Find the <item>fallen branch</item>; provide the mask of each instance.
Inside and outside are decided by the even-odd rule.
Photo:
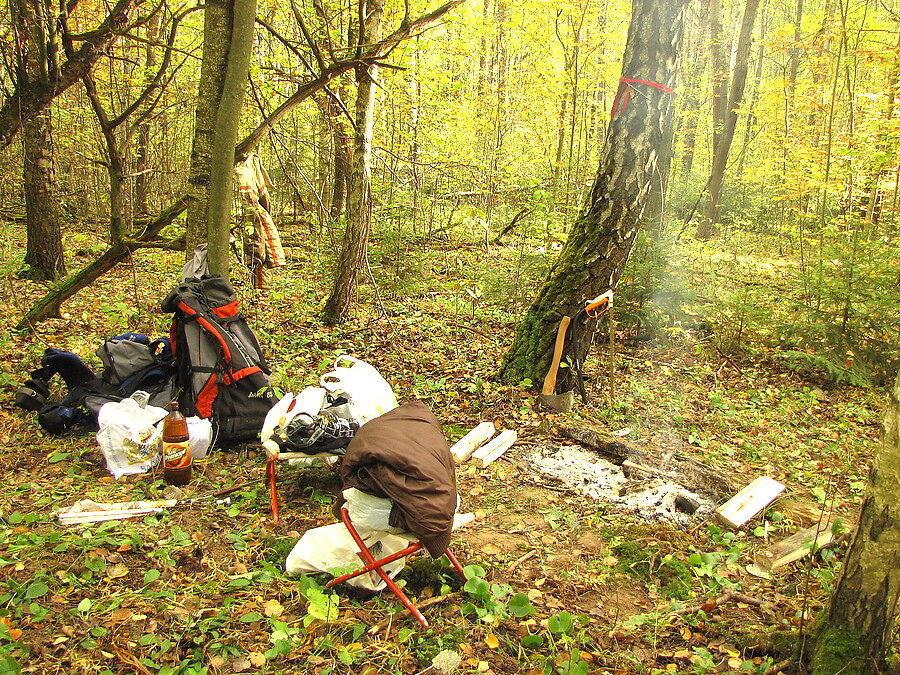
[[[784,672],[790,672],[789,669],[794,663],[794,658],[789,658],[775,664],[767,670],[765,671],[765,675],[777,675]]]
[[[136,250],[155,239],[163,229],[185,210],[193,198],[185,194],[169,208],[148,224],[144,230],[136,239],[124,241],[113,245],[97,259],[81,270],[65,280],[58,286],[49,292],[31,308],[15,327],[19,331],[32,331],[36,324],[50,317],[59,315],[61,304],[127,258]]]
[[[757,607],[763,607],[765,603],[761,600],[735,591],[729,591],[716,598],[708,601],[698,606],[687,607],[669,612],[673,615],[682,616],[695,613],[702,610],[707,613],[730,601],[735,601]]]
[[[510,574],[517,568],[525,562],[536,555],[539,551],[536,549],[532,549],[521,556],[508,566],[504,571],[506,574]]]
[[[411,613],[405,608],[404,610],[394,613],[383,619],[369,629],[368,634],[373,636],[380,632],[390,625],[394,619],[407,616]],[[455,592],[444,595],[437,596],[418,602],[417,607],[421,610],[438,604],[449,599],[454,599],[462,596],[462,592]]]

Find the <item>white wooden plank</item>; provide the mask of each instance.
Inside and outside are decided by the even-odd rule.
[[[477,460],[480,466],[484,468],[501,456],[518,440],[518,433],[514,430],[505,430],[498,435],[495,439],[481,448],[473,454],[473,458]]]
[[[755,516],[779,496],[786,486],[768,476],[760,476],[747,485],[724,504],[716,509],[715,514],[722,523],[731,527],[740,527]]]
[[[487,421],[479,424],[453,445],[450,450],[457,463],[465,462],[474,452],[478,448],[495,434],[496,428],[493,422]]]

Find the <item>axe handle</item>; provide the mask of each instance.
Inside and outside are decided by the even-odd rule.
[[[544,395],[551,395],[555,393],[556,384],[559,366],[562,355],[567,332],[571,319],[567,314],[561,318],[557,332],[553,355],[550,366],[544,380],[541,392]]]

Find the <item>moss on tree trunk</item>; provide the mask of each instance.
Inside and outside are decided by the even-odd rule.
[[[900,476],[900,377],[898,373],[886,412],[883,438],[872,467],[858,525],[828,607],[821,618],[815,634],[811,666],[816,674],[889,672],[887,656],[900,600],[900,507],[897,497]]]
[[[597,175],[584,210],[574,224],[565,246],[553,266],[543,287],[518,328],[512,347],[505,356],[500,372],[501,379],[515,385],[527,379],[536,385],[543,379],[550,361],[557,326],[562,315],[577,316],[585,301],[611,288],[615,288],[632,248],[651,186],[656,177],[659,154],[671,121],[671,94],[666,90],[674,86],[678,55],[683,33],[685,0],[658,2],[635,0],[623,61],[622,79],[618,98],[618,110],[611,120]],[[575,328],[583,353],[588,347],[597,323],[581,315]],[[559,391],[572,387],[571,373],[566,370],[560,372]]]

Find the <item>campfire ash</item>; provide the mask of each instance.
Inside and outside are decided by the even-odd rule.
[[[695,517],[702,517],[713,511],[714,505],[710,500],[666,478],[639,475],[635,471],[628,477],[621,467],[602,458],[595,453],[577,446],[560,446],[551,448],[540,448],[525,454],[525,459],[541,474],[555,479],[572,489],[595,499],[607,501],[650,521],[665,521],[687,527]]]

